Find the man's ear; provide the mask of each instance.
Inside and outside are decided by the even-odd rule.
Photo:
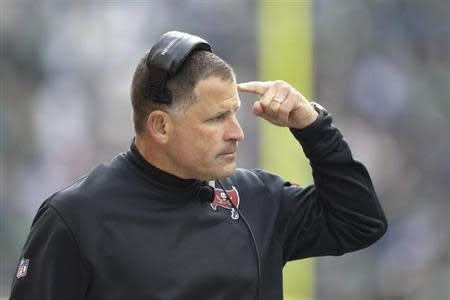
[[[166,112],[159,110],[155,110],[150,113],[147,120],[147,125],[148,131],[150,135],[157,143],[162,144],[166,144],[168,141],[170,131],[172,127],[172,118]]]

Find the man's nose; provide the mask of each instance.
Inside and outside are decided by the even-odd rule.
[[[234,140],[238,142],[242,142],[244,138],[244,134],[239,122],[236,117],[237,116],[233,116],[228,122],[225,134],[225,140]]]

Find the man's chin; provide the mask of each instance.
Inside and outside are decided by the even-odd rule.
[[[213,180],[222,179],[232,176],[235,171],[235,164],[233,161],[233,163],[223,167],[219,167],[208,175],[207,178],[202,178],[200,179],[208,181]]]
[[[217,179],[222,179],[232,176],[234,172],[234,168],[232,171],[222,174],[221,175],[220,177],[219,175]]]
[[[236,168],[236,164],[234,160],[233,163],[231,163],[225,167],[224,166],[223,171],[221,175],[218,179],[220,179],[225,178],[230,176],[234,173]]]

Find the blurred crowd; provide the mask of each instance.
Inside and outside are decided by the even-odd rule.
[[[372,248],[342,257],[316,259],[316,299],[332,300],[337,299],[450,299],[450,194],[450,2],[429,0],[357,1],[315,0],[313,7],[314,31],[315,99],[333,113],[335,122],[351,145],[355,157],[366,164],[391,225],[385,237]],[[229,62],[235,70],[239,81],[254,80],[258,75],[258,30],[258,1],[90,1],[25,1],[1,0],[1,20],[0,86],[1,108],[1,195],[0,296],[8,296],[10,283],[34,214],[42,201],[87,172],[94,165],[128,149],[133,134],[129,90],[132,74],[138,61],[162,33],[171,30],[187,31],[203,37],[212,44],[215,52]],[[250,105],[244,105],[239,114],[246,136],[238,158],[238,166],[248,168],[258,167],[258,124],[250,111]],[[293,5],[293,1],[281,1],[278,5]]]
[[[365,253],[339,258],[318,259],[318,299],[435,299],[439,300],[450,299],[450,196],[450,1],[362,1],[352,0],[344,1],[320,0],[315,2],[315,90],[317,99],[335,114],[335,122],[351,145],[355,157],[363,161],[369,170],[379,197],[386,211],[390,227],[386,236],[370,250],[371,254],[370,261]],[[348,279],[344,282],[335,279],[344,276]]]

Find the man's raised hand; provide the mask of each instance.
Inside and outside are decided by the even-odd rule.
[[[243,83],[237,85],[239,92],[249,92],[259,95],[260,99],[253,104],[253,111],[255,115],[259,116],[276,125],[286,127],[302,129],[309,125],[317,119],[318,114],[306,98],[299,92],[289,84],[280,80],[275,81],[268,81],[264,82],[258,81],[254,81]]]

